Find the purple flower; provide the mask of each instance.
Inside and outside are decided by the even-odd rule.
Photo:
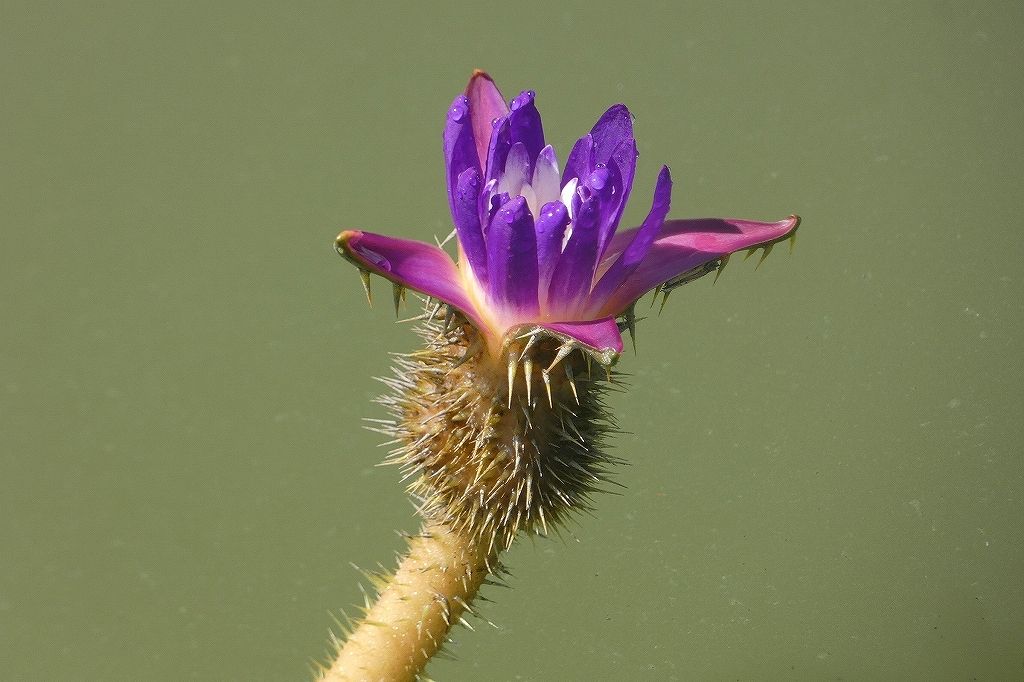
[[[572,148],[561,171],[554,149],[546,144],[534,92],[522,91],[508,106],[489,75],[478,70],[448,110],[443,142],[449,203],[458,240],[458,263],[438,246],[356,230],[342,231],[337,240],[338,251],[365,272],[372,272],[452,306],[480,331],[492,353],[498,353],[508,333],[540,328],[577,341],[594,350],[619,354],[624,346],[616,318],[627,314],[631,322],[631,306],[645,293],[662,286],[667,293],[673,286],[720,268],[733,251],[763,247],[766,254],[775,243],[794,235],[800,220],[795,216],[773,223],[717,218],[667,220],[672,184],[668,166],[663,166],[656,180],[653,203],[645,220],[638,227],[617,231],[633,183],[637,154],[630,111],[622,103],[611,106]]]

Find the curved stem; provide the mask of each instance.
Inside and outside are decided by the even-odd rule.
[[[382,589],[377,599],[345,643],[322,679],[330,681],[413,681],[429,660],[444,643],[451,625],[459,620],[489,573],[488,567],[495,564],[496,556],[474,539],[443,524],[427,521],[421,534],[410,538],[408,552],[403,558],[395,574]]]

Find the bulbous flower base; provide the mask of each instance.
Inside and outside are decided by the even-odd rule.
[[[609,465],[618,462],[601,448],[605,436],[616,427],[602,399],[613,383],[614,354],[598,352],[571,339],[538,327],[510,329],[498,355],[492,354],[473,326],[456,316],[443,324],[431,320],[419,328],[427,347],[412,354],[397,356],[393,377],[384,380],[393,391],[379,400],[393,413],[386,429],[397,445],[386,462],[401,466],[424,519],[444,524],[498,551],[508,548],[520,532],[545,534],[572,513],[589,509],[589,498],[607,479]]]

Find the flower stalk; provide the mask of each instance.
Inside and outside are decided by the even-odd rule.
[[[442,524],[427,522],[420,534],[409,538],[409,549],[394,575],[386,577],[374,576],[380,591],[377,601],[367,609],[365,617],[347,636],[344,646],[338,645],[337,657],[321,678],[328,681],[380,680],[395,681],[414,680],[446,641],[450,627],[459,622],[469,625],[462,614],[473,609],[470,604],[489,573],[488,565],[493,565],[496,558],[480,544]]]

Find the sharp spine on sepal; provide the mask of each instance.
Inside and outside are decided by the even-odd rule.
[[[526,400],[528,407],[533,405],[531,397],[532,384],[533,362],[530,357],[526,356],[522,361],[523,372],[526,386]],[[525,350],[523,355],[526,355]]]
[[[517,362],[513,355],[510,354],[507,361],[507,372],[508,394],[508,400],[507,407],[511,409],[514,391],[514,387]]]
[[[714,285],[718,280],[727,265],[732,254],[726,254],[719,259],[718,260],[715,275],[713,282]]]
[[[370,280],[370,271],[360,268],[359,267],[358,271],[367,300],[369,305],[372,307],[372,298]]]
[[[570,387],[577,405],[580,404],[578,391],[575,382],[575,380],[571,366],[571,363],[565,363],[564,368],[567,378]]]
[[[392,283],[393,291],[393,301],[396,318],[399,314],[400,305],[405,299],[405,287],[396,283]]]

